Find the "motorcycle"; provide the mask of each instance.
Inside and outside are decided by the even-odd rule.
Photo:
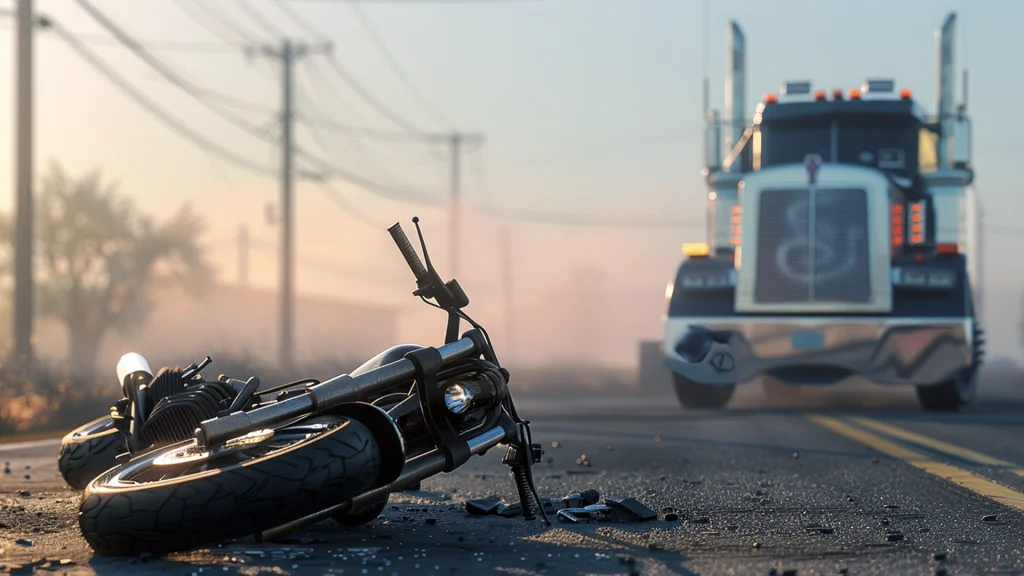
[[[431,263],[417,218],[413,218],[425,265],[398,222],[387,229],[413,272],[417,287],[412,294],[447,313],[445,343],[438,347],[401,345],[388,348],[352,372],[320,382],[312,378],[260,391],[257,377],[242,381],[222,376],[207,382],[199,374],[204,365],[162,371],[154,378],[143,357],[126,354],[117,367],[126,398],[112,408],[111,419],[126,441],[127,451],[117,456],[117,463],[87,484],[80,504],[79,523],[84,539],[99,554],[120,556],[179,551],[249,536],[261,542],[279,539],[326,518],[347,526],[369,523],[384,510],[391,492],[404,490],[440,472],[450,472],[499,445],[507,445],[503,463],[509,464],[525,519],[549,522],[533,480],[532,467],[543,456],[540,444],[533,442],[529,424],[517,412],[508,387],[509,373],[499,362],[487,332],[463,311],[470,300],[455,278],[445,283]],[[461,320],[473,327],[459,337]]]

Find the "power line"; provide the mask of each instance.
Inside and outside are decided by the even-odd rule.
[[[375,96],[344,66],[338,60],[332,53],[327,56],[328,62],[334,70],[359,96],[384,117],[407,132],[417,133],[421,131],[416,125],[394,111]],[[316,27],[311,24],[296,11],[289,9],[289,16],[297,23],[305,29],[313,32],[320,37],[325,35],[318,33]],[[278,0],[283,2],[286,0]]]
[[[221,42],[198,42],[163,40],[136,40],[140,44],[150,50],[157,51],[195,53],[211,54],[222,53],[237,53],[238,46]],[[78,32],[74,34],[82,41],[93,45],[104,46],[122,46],[119,42],[108,37]]]
[[[194,10],[195,6],[191,5],[188,0],[175,0],[175,2],[182,11],[187,16],[213,35],[231,44],[241,47],[237,40],[237,33],[234,38],[224,34],[223,30],[209,24],[211,17],[209,12],[204,9],[202,11],[203,15],[199,15],[199,11]],[[221,27],[226,26],[215,17],[211,18],[220,24]],[[243,37],[243,42],[249,41]]]
[[[221,13],[218,8],[212,8],[218,3],[212,2],[196,1],[195,5],[201,7],[202,10],[211,17],[240,37],[247,43],[252,44],[258,44],[261,40],[258,35],[254,34],[235,20],[225,13]]]
[[[288,17],[302,29],[313,36],[319,36],[320,34],[313,26],[303,19],[291,5],[285,0],[277,0],[276,5]]]
[[[610,216],[586,215],[571,213],[562,213],[502,207],[485,206],[484,213],[499,219],[526,221],[553,225],[579,227],[618,228],[667,229],[692,228],[698,228],[704,226],[704,222],[645,218],[618,218]]]
[[[282,39],[286,34],[280,29],[275,26],[258,10],[252,7],[248,0],[238,0],[242,9],[254,22],[272,35]]]
[[[237,107],[245,107],[251,109],[261,107],[261,111],[269,111],[269,108],[228,95],[201,88],[194,83],[186,79],[147,51],[143,45],[127,33],[102,12],[85,0],[77,0],[83,9],[119,42],[134,53],[167,80],[201,101],[217,114],[241,129],[261,136],[259,128],[234,114],[226,112],[218,108],[208,105],[207,100],[214,100]]]
[[[78,0],[87,12],[120,41],[164,77],[194,97],[227,121],[257,137],[279,146],[276,138],[262,131],[259,127],[232,114],[209,104],[208,99],[212,94],[183,78],[154,56],[145,51],[134,39],[86,0]],[[324,174],[340,177],[369,191],[387,197],[409,201],[419,201],[426,204],[431,202],[423,202],[419,197],[423,192],[412,192],[371,180],[347,169],[332,164],[306,151],[295,147],[296,156],[311,164]]]
[[[396,59],[390,51],[377,31],[358,3],[352,3],[351,7],[364,29],[369,35],[377,50],[382,54],[395,75],[426,111],[442,126],[449,126],[450,124],[417,88],[398,63]]]
[[[39,19],[42,26],[52,31],[98,71],[140,106],[155,116],[172,130],[201,148],[217,155],[238,167],[263,175],[274,175],[267,167],[235,154],[229,150],[209,140],[186,125],[176,117],[144,94],[133,84],[115,71],[72,34],[63,29],[57,22],[48,17]]]
[[[547,0],[289,0],[293,2],[320,2],[344,4],[354,4],[358,3],[367,4],[416,4],[420,5],[439,4],[488,4],[509,3],[513,4],[517,3],[542,2]]]

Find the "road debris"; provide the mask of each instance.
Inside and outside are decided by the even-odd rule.
[[[585,467],[590,467],[592,464],[586,454],[581,454],[576,461],[577,465]]]
[[[982,516],[981,520],[984,522],[988,522],[993,523],[998,522],[998,515],[994,514],[989,514],[991,515],[986,515]]]

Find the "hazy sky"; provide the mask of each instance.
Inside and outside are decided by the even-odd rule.
[[[702,0],[544,0],[471,4],[359,4],[405,72],[447,122],[437,123],[394,75],[348,2],[290,1],[292,7],[334,42],[337,59],[385,104],[424,130],[482,132],[488,139],[479,153],[466,151],[462,173],[467,206],[462,276],[482,320],[500,323],[498,221],[472,214],[485,200],[495,205],[583,213],[702,221],[705,192],[701,178],[701,79],[705,68]],[[857,87],[867,77],[892,77],[934,112],[935,31],[949,10],[959,11],[958,65],[969,67],[977,182],[990,225],[1017,226],[1024,201],[1017,197],[1011,158],[1022,125],[1010,108],[1024,84],[1019,74],[1024,3],[1007,0],[711,0],[708,14],[712,105],[721,110],[726,26],[733,17],[742,24],[748,40],[748,109],[785,79],[808,79],[822,89]],[[276,229],[265,224],[265,206],[279,197],[279,182],[232,167],[177,136],[117,90],[52,33],[40,32],[37,39],[37,168],[56,158],[74,173],[100,167],[148,212],[164,213],[187,201],[205,209],[212,227],[206,239],[226,281],[236,280],[234,234],[243,222],[264,249],[253,253],[252,282],[269,287],[276,286]],[[603,266],[613,287],[651,292],[643,304],[621,301],[652,318],[642,336],[658,336],[661,294],[679,259],[681,242],[703,239],[703,226],[674,230],[611,230],[514,223],[510,227],[517,306],[526,306],[556,286],[571,283],[574,265]],[[382,227],[371,228],[345,214],[315,183],[299,182],[296,193],[300,292],[392,303],[418,311],[409,276]],[[93,4],[139,39],[217,43],[217,53],[153,52],[202,87],[274,108],[280,104],[279,66],[262,56],[250,60],[188,16],[192,14],[214,27],[218,22],[194,0],[92,0]],[[224,121],[113,42],[74,0],[36,0],[37,8],[86,40],[91,49],[144,91],[211,140],[274,170],[280,157],[272,146]],[[370,140],[299,127],[297,144],[347,169],[399,189],[444,199],[448,169],[444,149],[416,143]],[[996,353],[1020,355],[1019,321],[1022,275],[1015,258],[1024,244],[1022,236],[989,235],[985,284],[991,345]],[[383,130],[397,130],[344,83],[323,56],[310,55],[295,66],[300,115]],[[439,267],[450,270],[445,212],[386,200],[341,182],[336,189],[381,225],[421,215]],[[10,209],[13,183],[13,47],[12,20],[0,16],[0,107],[1,209]],[[275,40],[245,9],[256,10],[295,38],[316,40],[278,7],[279,0],[220,0],[212,9],[231,18],[263,41]],[[407,318],[410,339],[439,331],[441,319],[425,311]],[[274,133],[272,111],[240,114]],[[428,334],[419,326],[423,317],[437,322]]]

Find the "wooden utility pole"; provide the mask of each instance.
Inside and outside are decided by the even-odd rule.
[[[15,174],[16,208],[16,220],[14,228],[15,270],[14,303],[13,309],[14,354],[18,361],[30,363],[33,358],[32,342],[33,322],[33,268],[32,264],[33,224],[33,26],[33,0],[17,0],[16,83],[16,132],[15,153],[17,158]]]

